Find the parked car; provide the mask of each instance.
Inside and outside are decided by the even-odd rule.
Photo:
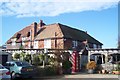
[[[23,61],[8,61],[10,62],[6,62],[5,67],[9,69],[11,73],[12,79],[20,77],[25,78],[33,77],[36,71],[35,72],[35,67],[28,63],[29,62]]]
[[[0,64],[0,80],[10,80],[11,79],[10,72],[10,71]]]

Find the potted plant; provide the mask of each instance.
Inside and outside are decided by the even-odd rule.
[[[92,74],[92,72],[93,74],[96,67],[96,62],[95,61],[91,61],[87,63],[87,67],[88,73]]]
[[[63,61],[62,65],[63,73],[66,74],[70,74],[71,72],[72,63],[68,60],[64,60],[66,61]]]
[[[120,74],[120,64],[116,64],[116,65],[112,72],[114,74]]]

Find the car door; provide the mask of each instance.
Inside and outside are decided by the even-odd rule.
[[[16,71],[14,70],[15,68],[14,69],[15,65],[12,61],[11,63],[9,63],[10,68],[10,72]]]
[[[8,70],[9,68],[9,70],[11,73],[14,69],[14,64],[10,62],[6,62],[5,66]]]

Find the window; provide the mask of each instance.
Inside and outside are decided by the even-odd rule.
[[[28,48],[31,48],[31,44],[32,45],[30,41],[28,44]]]
[[[97,45],[95,44],[93,44],[93,48],[96,49],[97,47]]]
[[[101,48],[100,44],[99,46],[98,44],[98,48]]]
[[[34,48],[37,49],[38,49],[38,41],[34,41]]]
[[[27,37],[22,37],[22,41],[23,41],[27,40]]]
[[[73,48],[77,47],[78,44],[77,41],[72,41],[72,46]]]
[[[27,35],[28,38],[30,36],[30,32],[28,32]]]
[[[12,46],[15,46],[16,44],[16,38],[15,38],[11,40],[12,42]]]
[[[22,42],[23,47],[25,44],[25,42]]]
[[[14,42],[12,42],[12,46],[15,46],[17,44]]]
[[[18,40],[20,38],[21,34],[19,32],[16,37]]]
[[[51,48],[51,39],[45,39],[44,42],[44,48]]]

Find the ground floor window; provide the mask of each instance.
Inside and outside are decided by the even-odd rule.
[[[44,39],[44,48],[51,48],[51,39]]]

